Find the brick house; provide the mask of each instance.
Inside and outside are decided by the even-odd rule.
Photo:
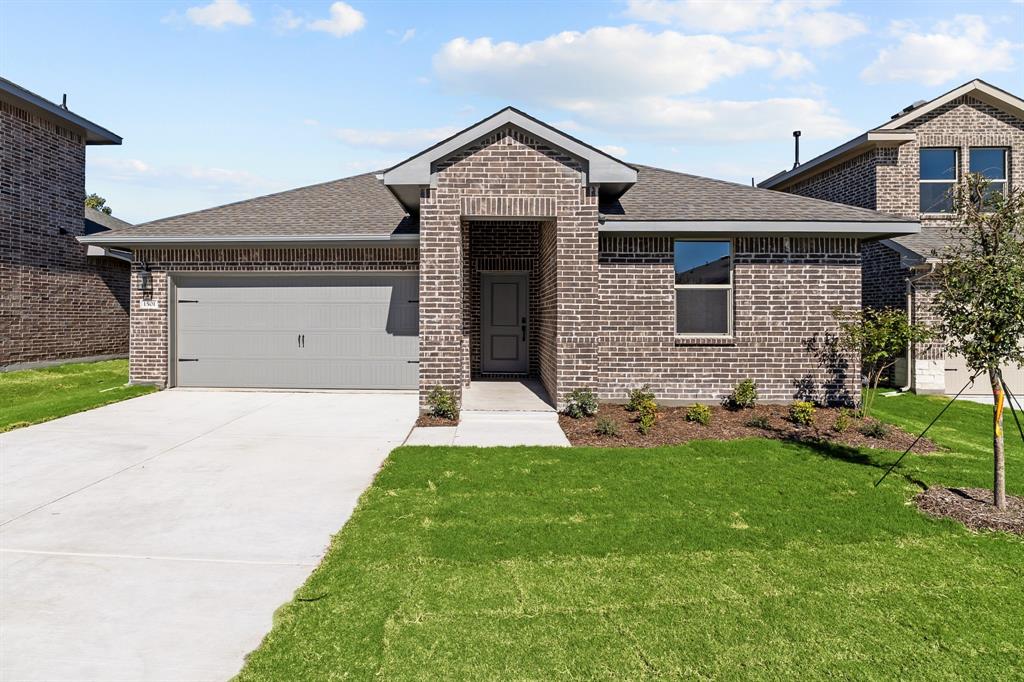
[[[1024,100],[980,80],[973,80],[932,100],[917,102],[892,116],[889,121],[809,161],[761,182],[759,187],[861,207],[919,220],[922,228],[919,234],[899,236],[863,245],[863,304],[875,308],[889,307],[907,310],[914,320],[934,325],[938,322],[931,305],[937,286],[935,271],[948,240],[947,227],[952,219],[949,189],[967,172],[981,172],[1000,188],[1021,186],[1024,181]],[[906,359],[899,359],[893,381],[921,393],[958,393],[970,376],[962,358],[945,352],[942,343],[934,342],[911,349]],[[1003,374],[1011,390],[1024,395],[1024,368],[1006,367]],[[978,381],[966,392],[976,394],[991,394],[988,381]]]
[[[860,376],[844,362],[826,362],[815,347],[832,327],[831,310],[860,306],[860,252],[865,240],[918,233],[918,222],[868,210],[623,162],[517,110],[507,108],[389,169],[302,188],[83,238],[82,243],[133,250],[131,379],[171,386],[370,388],[418,388],[422,397],[437,385],[461,392],[472,380],[535,376],[558,405],[574,387],[592,387],[603,400],[622,400],[631,387],[648,383],[667,401],[717,401],[744,377],[758,380],[763,398],[780,401],[804,395],[824,401],[847,401],[857,394]]]
[[[80,244],[75,238],[117,227],[123,230],[128,224],[84,207],[86,145],[121,144],[121,137],[0,77],[0,303],[0,367],[12,368],[63,360],[127,356],[128,348],[130,281],[130,255]]]

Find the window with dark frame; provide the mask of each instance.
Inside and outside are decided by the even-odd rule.
[[[958,150],[954,148],[929,148],[920,150],[920,177],[919,181],[920,195],[920,213],[950,213],[953,209],[953,189],[958,179]]]
[[[681,240],[674,241],[675,286],[676,302],[676,333],[681,335],[700,336],[729,336],[732,332],[732,243],[727,240]]]
[[[969,173],[979,173],[990,182],[986,198],[986,204],[991,194],[997,192],[1005,195],[1008,188],[1008,152],[1007,148],[989,147],[978,147],[969,149]]]

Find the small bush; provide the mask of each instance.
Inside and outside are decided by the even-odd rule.
[[[635,412],[640,411],[642,405],[649,402],[655,404],[656,409],[656,400],[655,395],[648,383],[641,387],[630,391],[628,401],[625,407],[626,411]]]
[[[789,412],[789,417],[792,422],[799,425],[808,426],[813,424],[815,419],[816,409],[813,403],[808,401],[795,401],[790,405]]]
[[[570,417],[576,419],[593,416],[597,413],[598,403],[596,396],[592,390],[588,388],[577,388],[568,393],[566,399],[566,405],[564,413]]]
[[[757,428],[767,430],[771,429],[771,424],[769,418],[763,415],[756,415],[745,422],[746,427]]]
[[[702,404],[695,404],[689,407],[685,415],[686,421],[699,423],[699,424],[706,426],[710,423],[712,415],[710,408],[706,405]]]
[[[436,417],[452,420],[457,419],[459,411],[454,392],[442,387],[436,387],[428,394],[427,401],[431,414]]]
[[[851,416],[849,410],[843,408],[840,409],[833,426],[833,430],[838,433],[842,433],[848,430],[851,425]]]
[[[889,434],[889,427],[883,423],[877,422],[872,422],[861,427],[860,432],[864,435],[871,438],[880,440],[886,438]]]
[[[648,434],[655,423],[657,419],[657,412],[654,410],[646,410],[642,408],[638,411],[637,428],[639,433],[643,435]]]
[[[756,381],[750,379],[746,379],[737,384],[730,395],[726,400],[727,407],[734,409],[743,409],[752,408],[756,405],[758,397]]]
[[[619,426],[614,420],[607,418],[599,418],[596,425],[595,430],[597,434],[605,436],[619,436]]]

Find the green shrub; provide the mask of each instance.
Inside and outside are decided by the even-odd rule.
[[[889,427],[881,422],[872,422],[861,427],[860,432],[866,436],[875,439],[885,439],[889,434]]]
[[[597,434],[605,436],[619,436],[619,426],[614,420],[607,418],[599,418],[596,425],[595,430]]]
[[[442,387],[436,387],[428,394],[427,401],[431,414],[436,417],[452,420],[457,419],[459,410],[454,392]]]
[[[794,423],[800,425],[808,426],[813,424],[815,419],[816,409],[813,403],[809,401],[795,401],[790,405],[789,412],[789,418]]]
[[[757,428],[767,430],[771,429],[771,424],[769,418],[763,415],[758,415],[748,419],[745,423],[746,427]]]
[[[702,404],[695,404],[689,407],[685,415],[686,421],[699,423],[699,424],[706,426],[710,423],[712,415],[710,408],[706,405]]]
[[[849,410],[843,408],[840,409],[833,426],[833,430],[838,433],[842,433],[848,430],[851,424],[851,416]]]
[[[635,412],[640,411],[642,405],[648,402],[656,404],[655,394],[647,383],[641,387],[630,391],[628,401],[625,407],[626,411]]]
[[[746,379],[737,384],[730,395],[726,400],[726,405],[732,409],[740,409],[753,408],[756,404],[758,398],[756,381],[750,379]]]
[[[637,427],[639,433],[643,435],[648,434],[655,423],[657,419],[657,414],[656,410],[642,408],[638,410]]]
[[[568,393],[566,399],[566,406],[564,412],[568,416],[576,419],[593,416],[597,413],[598,405],[597,397],[591,389],[587,388],[577,388]]]

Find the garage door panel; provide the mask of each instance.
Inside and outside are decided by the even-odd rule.
[[[969,370],[963,357],[954,355],[945,358],[945,389],[947,394],[955,394],[961,390],[973,373]],[[1019,396],[1024,394],[1024,368],[1009,365],[1002,368],[1003,377],[1010,391]],[[991,388],[988,376],[980,376],[964,391],[964,395],[991,395]]]
[[[415,388],[418,383],[418,281],[416,275],[400,274],[359,275],[331,276],[184,276],[177,279],[176,333],[178,362],[177,384],[184,386],[289,388]]]

